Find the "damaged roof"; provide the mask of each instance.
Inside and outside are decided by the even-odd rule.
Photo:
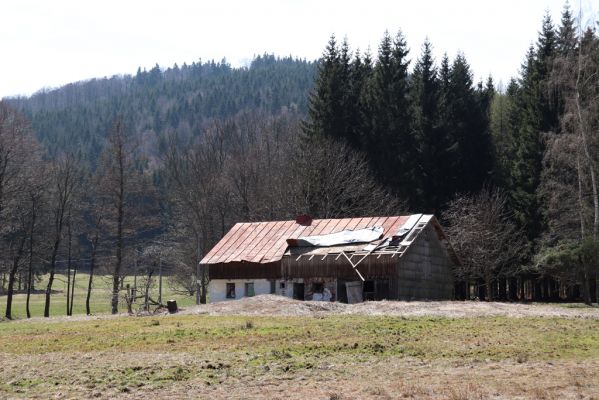
[[[239,262],[262,263],[269,263],[281,260],[288,247],[288,239],[297,239],[304,237],[330,234],[348,230],[355,230],[379,226],[383,228],[383,237],[392,237],[403,234],[399,231],[409,220],[411,216],[389,216],[384,217],[347,218],[339,219],[317,219],[302,223],[294,221],[282,221],[238,223],[222,238],[202,260],[200,264],[213,264]]]

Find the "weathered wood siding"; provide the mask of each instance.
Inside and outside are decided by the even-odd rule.
[[[332,277],[345,280],[355,280],[359,279],[358,275],[344,256],[330,255],[323,258],[323,256],[302,256],[299,260],[293,256],[284,256],[281,262],[281,275],[284,279],[293,278]],[[365,279],[371,280],[393,276],[396,268],[398,257],[393,258],[389,255],[372,255],[367,257],[359,264],[357,268]],[[356,262],[363,256],[354,256],[352,260]]]
[[[451,260],[444,245],[440,242],[432,226],[429,223],[400,259],[396,274],[396,280],[391,283],[392,297],[402,300],[409,300],[426,299],[431,300],[452,299],[454,295],[454,280]]]

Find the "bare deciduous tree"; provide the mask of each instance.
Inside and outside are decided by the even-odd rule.
[[[76,159],[72,154],[66,154],[59,158],[51,165],[49,175],[49,205],[51,209],[52,243],[52,247],[49,265],[49,277],[45,295],[44,317],[49,317],[52,288],[55,276],[56,270],[57,257],[64,234],[64,229],[69,209],[72,207],[75,200],[76,192],[80,188],[81,182],[81,172]]]
[[[142,160],[139,156],[136,144],[128,133],[122,118],[117,118],[109,132],[107,144],[101,156],[100,165],[97,172],[98,176],[98,201],[106,207],[101,211],[107,211],[101,221],[95,220],[105,225],[110,233],[106,239],[111,242],[115,250],[115,257],[112,270],[112,285],[111,310],[113,314],[118,313],[119,293],[121,287],[124,269],[124,257],[127,243],[136,241],[136,236],[144,230],[150,230],[157,225],[157,216],[156,207],[157,197],[153,187],[145,173]]]
[[[507,207],[507,196],[499,190],[486,187],[477,194],[460,196],[451,202],[443,217],[447,222],[446,231],[454,248],[461,260],[461,264],[455,272],[458,279],[469,281],[474,280],[483,282],[485,287],[485,296],[487,301],[492,301],[494,297],[493,283],[499,278],[504,278],[516,272],[512,267],[519,264],[519,259],[526,245],[523,235],[513,222]]]
[[[34,188],[38,182],[37,172],[40,167],[39,149],[37,144],[31,135],[31,129],[29,123],[19,114],[7,106],[4,102],[0,102],[0,235],[5,239],[3,243],[5,247],[4,252],[8,257],[8,284],[5,317],[12,319],[12,303],[17,272],[22,265],[26,249],[26,244],[29,237],[28,233],[32,224],[35,219],[35,215],[32,211],[34,207],[30,207],[27,194],[29,189]]]

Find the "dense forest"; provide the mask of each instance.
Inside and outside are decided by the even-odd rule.
[[[199,134],[211,120],[228,118],[244,110],[252,110],[272,114],[284,112],[304,113],[307,108],[307,94],[311,89],[316,69],[315,63],[291,58],[278,58],[266,54],[255,58],[247,68],[232,68],[224,59],[220,62],[208,61],[162,69],[157,65],[148,71],[139,69],[134,76],[117,76],[74,83],[54,90],[43,90],[30,97],[5,99],[7,103],[27,116],[37,138],[52,157],[65,150],[77,153],[95,163],[106,141],[106,133],[118,115],[126,120],[132,133],[142,139],[144,151],[151,157],[157,157],[163,149],[165,135],[174,130],[181,136],[190,137]]]
[[[284,219],[307,213],[316,218],[432,212],[441,219],[462,262],[456,271],[459,297],[509,300],[599,300],[599,190],[597,186],[599,131],[599,40],[594,27],[579,27],[567,5],[558,24],[545,16],[537,39],[524,56],[519,75],[501,88],[490,78],[476,82],[465,55],[434,57],[433,44],[425,41],[418,56],[412,56],[402,32],[383,35],[376,54],[362,53],[331,36],[320,60],[315,63],[266,55],[258,57],[246,68],[231,68],[225,61],[141,70],[135,75],[77,83],[26,98],[6,99],[0,103],[0,216],[2,288],[10,298],[16,290],[31,290],[39,273],[51,274],[46,293],[46,315],[51,301],[52,279],[57,270],[89,269],[91,288],[94,269],[113,275],[113,313],[123,295],[122,277],[132,271],[152,276],[156,256],[163,258],[181,286],[205,302],[207,275],[197,267],[200,259],[235,222]],[[12,317],[8,300],[6,318]]]

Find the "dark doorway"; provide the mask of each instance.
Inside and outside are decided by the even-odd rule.
[[[369,280],[363,282],[363,300],[366,301],[370,301],[375,300],[375,281]]]
[[[337,301],[344,303],[348,303],[347,292],[345,282],[346,281],[341,280],[337,280]]]
[[[293,286],[293,299],[300,300],[304,300],[304,283],[294,283]]]

